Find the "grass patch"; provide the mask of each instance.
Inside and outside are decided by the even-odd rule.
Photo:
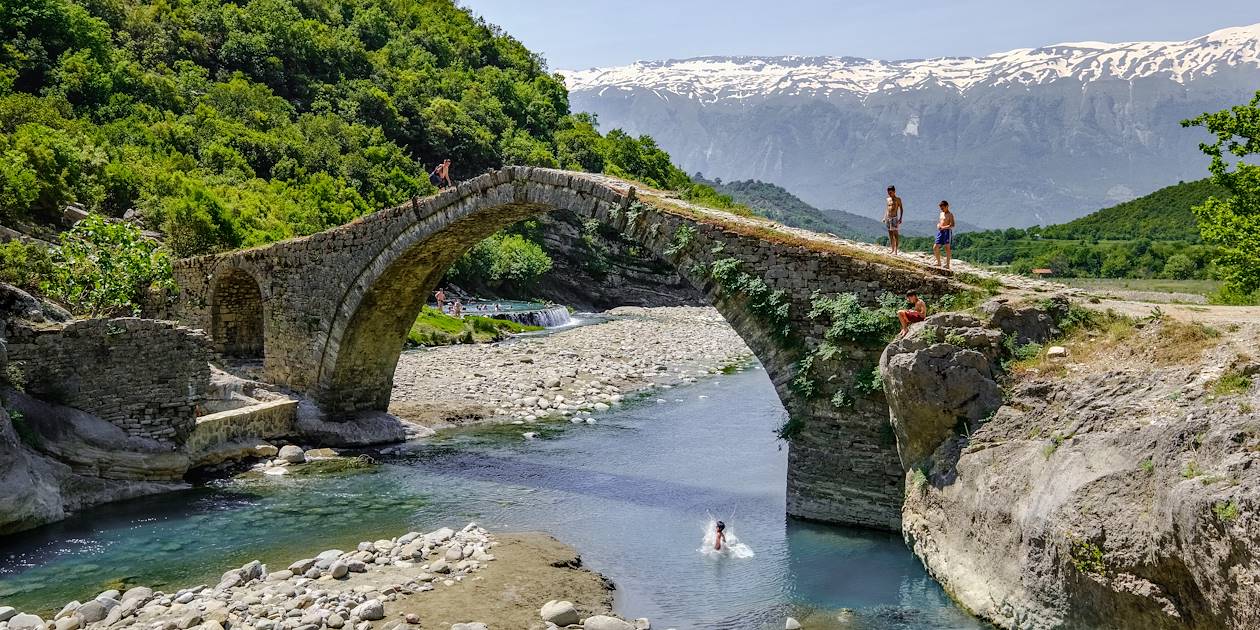
[[[366,456],[358,457],[341,457],[330,459],[313,460],[301,465],[289,467],[289,474],[297,477],[360,473],[370,471],[376,468],[377,464],[374,460]]]
[[[1044,447],[1043,448],[1043,457],[1047,460],[1051,457],[1064,442],[1065,438],[1057,433],[1056,433],[1051,436],[1051,442]]]
[[[960,272],[954,275],[955,279],[966,284],[974,286],[982,290],[986,293],[991,296],[1001,293],[1004,287],[1001,281],[996,278],[967,272]]]
[[[1193,479],[1202,475],[1203,471],[1199,466],[1195,460],[1191,460],[1186,463],[1182,470],[1182,476],[1186,479]]]
[[[1079,572],[1084,574],[1105,575],[1107,570],[1102,549],[1098,545],[1088,541],[1080,540],[1071,540],[1071,561],[1074,568]]]
[[[37,431],[27,422],[22,412],[15,409],[7,410],[12,425],[20,440],[29,447],[38,448],[42,441]]]
[[[1252,379],[1246,375],[1235,371],[1227,371],[1215,381],[1212,387],[1212,392],[1219,396],[1231,395],[1244,393],[1248,391],[1252,385]]]
[[[1153,462],[1149,457],[1139,463],[1139,467],[1143,472],[1149,476],[1153,474],[1155,468]]]
[[[927,477],[925,472],[920,468],[916,468],[911,472],[910,484],[913,489],[918,492],[922,492],[926,486],[927,482]]]
[[[1198,358],[1212,341],[1219,339],[1222,334],[1220,330],[1198,322],[1185,322],[1170,318],[1161,318],[1153,324],[1161,326],[1160,339],[1153,349],[1153,360],[1157,365],[1166,366],[1186,363]]]
[[[469,315],[461,319],[447,315],[434,308],[425,306],[418,315],[408,334],[408,344],[414,346],[439,346],[466,343],[482,343],[501,340],[511,334],[540,330],[541,327],[523,325],[513,321],[473,315]]]
[[[1235,500],[1218,502],[1213,506],[1213,510],[1217,517],[1223,522],[1228,523],[1237,519],[1239,512],[1238,506]]]

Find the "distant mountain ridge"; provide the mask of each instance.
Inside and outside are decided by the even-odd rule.
[[[713,186],[719,192],[730,196],[738,203],[748,206],[761,215],[787,225],[822,232],[829,232],[847,238],[869,242],[887,234],[885,225],[879,220],[838,210],[821,210],[810,205],[780,186],[771,183],[754,180],[723,182],[706,180],[698,173],[692,180]],[[902,228],[903,233],[910,236],[925,236],[935,234],[936,217],[928,219],[914,219],[914,212],[908,212],[908,218]],[[977,227],[959,219],[956,226],[959,231],[975,231]]]
[[[910,199],[949,199],[983,227],[1047,225],[1080,217],[1082,209],[1104,207],[1147,193],[1172,181],[1197,179],[1206,174],[1206,160],[1196,148],[1205,132],[1180,127],[1179,120],[1249,100],[1260,86],[1260,25],[1222,29],[1184,42],[1066,43],[973,57],[888,61],[841,57],[719,57],[643,62],[612,68],[563,71],[574,109],[596,113],[602,127],[652,134],[684,169],[726,179],[775,181],[817,208],[836,208],[871,218],[879,217],[883,187],[894,182]]]

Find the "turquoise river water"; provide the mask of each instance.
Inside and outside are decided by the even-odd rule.
[[[987,627],[952,604],[896,534],[807,523],[785,517],[786,447],[772,435],[784,412],[765,373],[755,368],[658,393],[603,415],[595,425],[546,424],[537,440],[524,440],[520,425],[450,432],[400,455],[381,457],[381,466],[353,474],[232,479],[186,491],[99,507],[77,518],[0,540],[0,605],[47,611],[113,586],[143,584],[167,589],[213,581],[226,569],[256,558],[275,565],[354,542],[476,521],[494,531],[544,531],[577,548],[587,565],[615,582],[618,612],[630,617],[648,616],[656,627],[723,629],[782,628],[785,614],[847,621],[826,626],[877,630]],[[710,558],[698,552],[710,514],[725,520],[755,554],[752,558]]]

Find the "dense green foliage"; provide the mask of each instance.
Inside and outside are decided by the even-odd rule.
[[[537,242],[521,234],[504,231],[492,236],[480,242],[462,256],[446,275],[448,281],[458,284],[475,284],[479,286],[492,286],[510,283],[519,286],[530,286],[552,267],[552,260]]]
[[[449,0],[33,0],[0,3],[0,222],[21,226],[54,224],[67,203],[78,202],[91,211],[117,217],[134,207],[148,226],[162,230],[173,255],[184,256],[249,246],[320,231],[433,190],[425,171],[448,157],[457,181],[506,164],[540,165],[620,175],[717,207],[732,206],[729,199],[691,181],[648,136],[633,137],[617,129],[601,136],[591,115],[571,114],[563,81],[547,72],[541,57]],[[544,272],[550,263],[520,239],[500,237],[475,252],[488,260],[466,266],[504,279]]]
[[[1132,278],[1164,278],[1180,280],[1209,277],[1216,247],[1199,242],[1191,207],[1222,191],[1221,187],[1205,179],[1167,187],[1140,198],[1098,211],[1064,224],[1040,227],[964,232],[955,235],[953,254],[960,259],[992,265],[1010,265],[1012,272],[1027,274],[1034,269],[1047,268],[1057,277]],[[903,237],[903,248],[926,251],[932,248],[932,238]]]
[[[1215,138],[1215,142],[1201,144],[1201,148],[1211,159],[1212,182],[1227,191],[1229,195],[1214,195],[1193,208],[1203,240],[1220,248],[1217,262],[1221,279],[1225,282],[1224,295],[1232,301],[1245,301],[1260,296],[1260,165],[1244,162],[1243,158],[1260,153],[1260,90],[1249,103],[1184,121],[1183,125],[1205,127]]]
[[[27,244],[15,241],[0,245],[0,281],[49,296],[66,305],[74,314],[96,316],[139,315],[142,303],[158,306],[175,292],[169,252],[151,240],[144,238],[135,226],[121,222],[108,222],[99,215],[92,215],[61,235],[59,244],[50,249],[40,244]]]

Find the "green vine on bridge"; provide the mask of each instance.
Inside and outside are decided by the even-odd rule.
[[[742,270],[742,263],[737,259],[728,257],[714,261],[707,269],[709,277],[716,282],[724,294],[732,296],[739,295],[747,299],[747,307],[750,312],[767,324],[772,334],[781,340],[788,340],[792,334],[790,319],[790,301],[785,290],[774,290],[761,278]]]

